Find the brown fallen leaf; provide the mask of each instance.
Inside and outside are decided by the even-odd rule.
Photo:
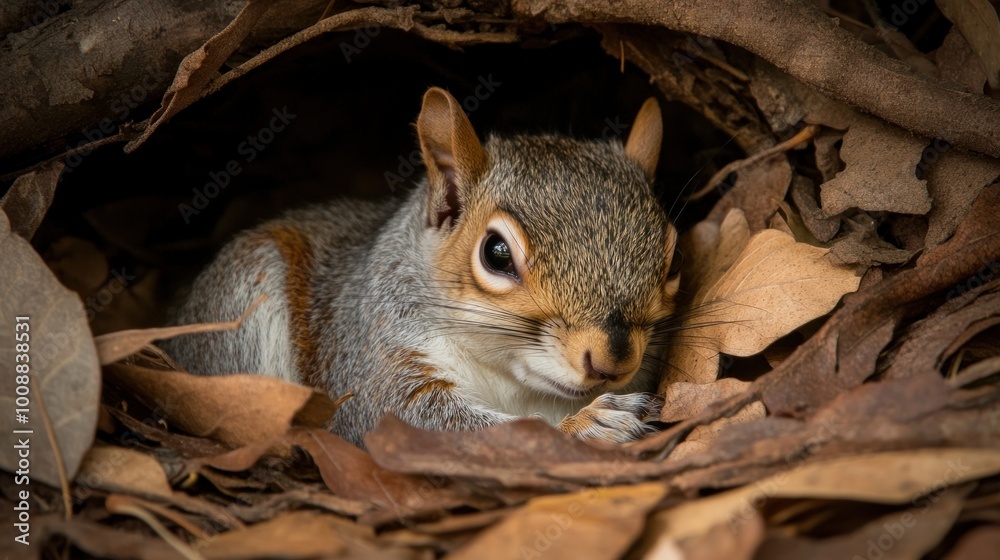
[[[702,534],[690,537],[678,542],[671,539],[658,515],[649,523],[652,530],[658,537],[649,551],[644,557],[651,560],[655,559],[682,558],[692,560],[710,560],[724,558],[731,560],[751,560],[764,538],[765,524],[759,513],[750,510],[737,526],[730,524],[717,524]]]
[[[792,171],[787,158],[779,154],[737,171],[735,184],[715,205],[706,220],[721,223],[732,209],[738,209],[743,212],[752,233],[767,228],[767,222],[777,211],[779,205],[784,198],[792,179]]]
[[[778,560],[792,560],[806,558],[821,560],[861,557],[911,558],[916,559],[923,558],[940,544],[951,529],[963,505],[965,496],[971,488],[954,488],[926,500],[926,505],[892,513],[875,519],[850,533],[822,538],[807,538],[799,536],[786,536],[777,531],[764,542],[758,552],[760,557]]]
[[[584,442],[559,431],[539,419],[523,419],[475,431],[428,431],[409,426],[390,414],[384,418],[380,425],[366,436],[365,443],[375,462],[382,467],[398,472],[495,482],[508,487],[540,487],[555,490],[576,490],[578,484],[563,484],[540,472],[548,464],[576,465],[585,463],[622,464],[632,460],[629,456],[610,448],[601,448]]]
[[[183,510],[202,515],[223,527],[241,527],[241,523],[225,509],[213,503],[173,490],[160,463],[156,459],[144,453],[126,448],[98,445],[89,450],[74,482],[74,493],[78,499],[85,499],[91,496],[95,490],[116,494],[124,494],[170,504]]]
[[[697,500],[686,502],[658,514],[656,522],[664,527],[664,537],[676,543],[705,534],[720,523],[735,531],[754,517],[762,506],[777,498],[817,498],[835,500],[852,500],[883,504],[905,504],[961,484],[1000,472],[1000,451],[980,449],[921,449],[912,451],[876,453],[814,462],[763,479],[752,484]]]
[[[812,181],[797,175],[792,182],[791,195],[793,201],[805,226],[814,237],[822,243],[827,243],[835,236],[840,229],[841,220],[836,217],[827,217],[820,208],[816,198],[816,190]],[[798,242],[804,240],[797,237]]]
[[[180,560],[184,558],[176,550],[158,538],[147,536],[139,532],[119,530],[94,522],[75,519],[71,521],[62,521],[48,520],[40,525],[39,545],[46,545],[52,542],[58,542],[57,536],[63,538],[77,548],[95,557],[119,560]]]
[[[665,495],[667,488],[663,483],[649,483],[640,485],[589,489],[576,493],[535,498],[500,522],[486,530],[469,543],[448,556],[453,560],[492,558],[524,559],[529,558],[574,559],[583,557],[591,559],[614,559],[622,556],[642,532],[647,514]]]
[[[938,161],[931,165],[926,176],[930,193],[933,200],[933,207],[928,215],[929,222],[925,242],[926,248],[932,248],[940,244],[950,237],[958,224],[968,211],[972,203],[984,187],[996,181],[1000,175],[1000,160],[972,154],[955,149],[940,154]]]
[[[847,167],[833,179],[821,185],[822,209],[827,216],[833,216],[852,208],[870,211],[885,211],[906,214],[926,214],[931,208],[932,202],[927,190],[926,181],[916,179],[915,168],[920,161],[927,141],[904,130],[870,117],[859,117],[844,135],[840,156]]]
[[[678,444],[669,457],[669,461],[677,461],[707,451],[713,443],[717,441],[723,430],[731,426],[748,422],[766,417],[766,410],[762,402],[756,401],[747,405],[731,416],[717,420],[706,426],[699,426],[693,429],[683,442]]]
[[[340,534],[349,531],[351,523],[339,517],[313,512],[304,511],[289,513],[242,530],[222,533],[197,550],[205,559],[234,560],[261,558],[310,558],[336,556],[347,550],[348,546]]]
[[[724,378],[709,383],[701,384],[697,383],[679,382],[668,385],[664,394],[665,402],[660,418],[661,422],[677,422],[693,417],[713,402],[728,398],[746,391],[751,383],[732,378]]]
[[[975,560],[988,557],[990,554],[994,554],[996,550],[1000,550],[1000,524],[975,527],[962,536],[945,557],[945,560]]]
[[[154,341],[190,334],[238,329],[250,314],[262,303],[266,300],[266,295],[261,294],[247,309],[240,317],[228,322],[196,324],[157,328],[125,330],[101,335],[94,338],[94,343],[97,348],[101,365],[107,365],[121,360],[138,352]]]
[[[935,52],[935,57],[939,72],[942,80],[956,84],[966,91],[979,94],[983,92],[983,87],[986,82],[986,75],[973,49],[962,35],[957,28],[953,27],[946,36],[941,46]]]
[[[805,323],[830,312],[844,294],[856,289],[861,279],[852,269],[835,265],[826,256],[827,250],[802,243],[796,243],[792,236],[776,230],[764,230],[751,236],[742,212],[732,211],[719,227],[707,221],[695,225],[681,250],[692,258],[685,259],[686,270],[682,270],[682,282],[692,296],[678,328],[677,342],[671,350],[668,360],[670,367],[661,386],[661,394],[670,382],[683,381],[706,383],[714,380],[718,372],[718,355],[722,353],[739,356],[748,356],[761,352],[770,344]]]
[[[327,395],[314,389],[289,383],[273,377],[253,375],[198,376],[172,371],[160,371],[139,366],[116,363],[106,367],[105,372],[107,382],[133,395],[157,415],[190,434],[214,439],[234,447],[238,447],[272,439],[284,434],[290,426],[321,426],[330,420],[338,406]]]
[[[305,450],[311,455],[319,470],[325,484],[336,496],[369,503],[398,515],[451,508],[465,503],[450,487],[443,476],[421,476],[395,472],[381,467],[366,452],[324,429],[297,430],[289,435],[291,441]]]
[[[17,178],[0,200],[0,208],[7,216],[11,224],[11,230],[25,239],[30,240],[41,223],[52,202],[64,164],[60,162],[56,162],[50,165]]]
[[[155,130],[174,115],[193,103],[201,97],[207,84],[218,75],[218,71],[226,60],[239,46],[270,6],[270,3],[260,0],[249,0],[237,16],[221,31],[212,37],[197,50],[189,54],[182,60],[172,83],[164,94],[161,106],[149,119],[146,127],[142,134],[128,143],[125,148],[125,152],[131,152],[148,139]]]
[[[113,494],[107,497],[105,505],[109,512],[121,515],[128,515],[136,518],[143,522],[169,545],[184,557],[190,560],[199,560],[198,556],[185,541],[172,533],[159,521],[155,514],[165,510],[159,509],[153,504],[129,496]],[[193,525],[187,520],[172,512],[165,511],[167,518],[198,536],[205,535],[205,532]]]
[[[0,282],[5,292],[0,301],[0,327],[8,334],[0,338],[0,360],[8,366],[7,374],[0,376],[0,403],[7,412],[0,421],[0,445],[11,451],[27,440],[31,452],[30,468],[31,478],[58,488],[75,475],[85,452],[90,446],[95,434],[100,396],[100,375],[98,362],[82,303],[76,295],[60,285],[27,241],[12,232],[6,215],[0,212]],[[0,467],[9,472],[18,470],[18,453],[0,453]],[[17,373],[16,364],[24,364],[25,373]],[[19,333],[24,333],[20,341],[15,337]]]
[[[996,10],[988,0],[935,0],[943,15],[954,23],[975,52],[987,77],[990,86],[995,90],[1000,90],[1000,44],[997,40],[1000,35],[1000,19]]]

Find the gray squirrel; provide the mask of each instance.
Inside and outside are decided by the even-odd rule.
[[[557,135],[491,137],[482,145],[460,105],[447,91],[435,87],[426,91],[416,127],[428,176],[404,199],[376,203],[344,200],[295,211],[238,235],[197,279],[174,319],[179,323],[227,321],[241,314],[263,293],[268,297],[237,330],[181,336],[161,344],[186,369],[196,374],[259,373],[320,388],[334,397],[353,392],[334,417],[330,429],[358,446],[386,412],[420,428],[444,430],[478,429],[534,415],[581,439],[629,442],[653,429],[646,423],[657,417],[662,400],[647,391],[655,390],[663,344],[658,328],[673,312],[679,282],[669,274],[677,233],[650,189],[663,137],[659,104],[651,97],[640,110],[626,143],[579,140]]]

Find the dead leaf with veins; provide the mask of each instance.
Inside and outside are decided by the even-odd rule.
[[[741,210],[732,210],[719,227],[707,221],[697,224],[682,245],[686,266],[682,273],[682,282],[692,296],[677,328],[676,343],[667,359],[670,368],[660,389],[661,395],[672,382],[710,383],[717,377],[720,352],[737,356],[751,356],[764,350],[767,346],[805,323],[831,311],[843,295],[856,289],[861,279],[852,268],[835,265],[828,256],[826,249],[795,241],[791,235],[774,229],[766,229],[752,235]]]
[[[905,214],[926,214],[931,208],[931,198],[927,191],[926,181],[917,179],[915,171],[927,143],[926,139],[899,128],[869,117],[859,117],[844,135],[840,156],[847,166],[835,178],[821,185],[822,210],[830,217],[852,208],[870,211],[886,211]]]

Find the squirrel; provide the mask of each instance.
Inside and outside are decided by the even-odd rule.
[[[169,356],[195,374],[259,373],[320,388],[334,397],[353,392],[330,423],[330,429],[357,446],[388,412],[419,428],[442,430],[475,430],[523,417],[541,417],[564,432],[585,440],[632,441],[651,431],[663,400],[654,394],[664,342],[657,327],[674,313],[679,279],[670,270],[678,234],[651,190],[662,141],[662,118],[657,100],[651,98],[641,107],[626,142],[581,140],[559,135],[490,136],[483,145],[459,103],[447,91],[434,87],[426,91],[415,127],[427,174],[406,198],[381,202],[341,200],[292,212],[236,236],[197,279],[173,320],[178,323],[225,321],[241,314],[263,293],[268,297],[237,330],[185,335],[162,343]]]

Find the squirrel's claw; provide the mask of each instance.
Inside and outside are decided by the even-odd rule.
[[[647,393],[636,393],[621,395],[606,393],[596,398],[592,403],[573,415],[567,417],[556,427],[562,431],[584,440],[597,440],[621,443],[637,440],[656,429],[646,422],[658,419],[664,400],[658,395]]]

